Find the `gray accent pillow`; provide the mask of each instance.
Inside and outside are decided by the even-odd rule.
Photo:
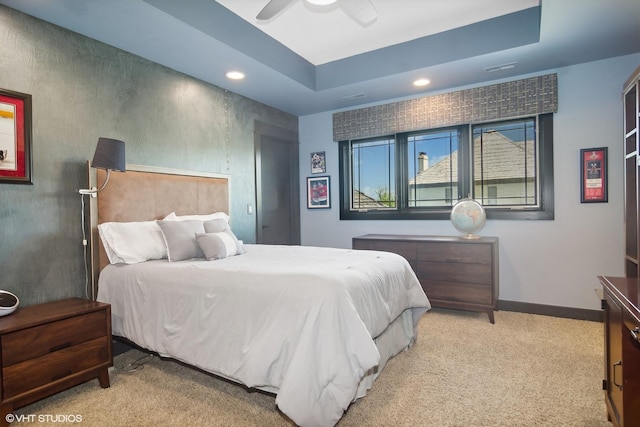
[[[202,258],[203,254],[197,243],[196,238],[196,233],[204,233],[203,221],[199,220],[169,221],[158,221],[167,247],[168,259],[170,262],[196,258]]]
[[[224,232],[208,233],[200,233],[196,234],[196,240],[206,259],[209,260],[216,260],[226,258],[237,254],[237,246],[231,235],[223,231]]]
[[[206,233],[218,233],[223,232],[228,234],[232,238],[234,242],[236,247],[236,251],[233,255],[241,254],[245,252],[242,244],[237,238],[231,229],[227,221],[223,219],[219,218],[220,219],[215,219],[204,222],[204,228]]]

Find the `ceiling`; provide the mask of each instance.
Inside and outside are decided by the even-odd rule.
[[[506,79],[570,65],[640,52],[640,0],[370,0],[379,14],[375,22],[365,28],[349,18],[339,6],[313,7],[297,0],[270,21],[258,22],[255,17],[269,0],[54,0],[0,0],[1,4],[119,48],[194,77],[298,116],[339,109],[345,109],[390,99],[421,96],[489,81]],[[243,71],[247,78],[237,81],[228,80],[224,74],[231,69]],[[430,79],[429,86],[417,88],[411,84],[417,78]]]

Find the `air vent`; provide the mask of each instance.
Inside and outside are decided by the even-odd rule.
[[[499,65],[487,67],[483,68],[485,72],[492,72],[503,71],[515,68],[517,66],[517,62],[510,62],[512,63],[507,63]]]
[[[342,97],[342,99],[347,100],[358,99],[365,98],[368,96],[364,93],[357,93],[355,94],[347,95]]]

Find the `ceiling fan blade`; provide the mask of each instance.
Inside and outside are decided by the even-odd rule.
[[[256,17],[257,20],[269,20],[271,19],[291,4],[297,0],[270,0],[264,8],[260,12]]]
[[[377,12],[370,0],[340,0],[339,4],[346,14],[363,26],[367,26],[373,23],[377,18]]]

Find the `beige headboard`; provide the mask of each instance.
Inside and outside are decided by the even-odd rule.
[[[101,243],[97,229],[98,224],[105,222],[127,222],[160,219],[174,211],[177,215],[204,214],[221,211],[229,214],[229,176],[221,174],[211,174],[180,170],[132,165],[127,165],[126,173],[112,172],[108,184],[91,203],[90,213],[91,223],[91,247],[93,296],[95,300],[99,272],[109,263]],[[106,177],[106,171],[89,167],[89,177],[90,185],[100,188]]]

